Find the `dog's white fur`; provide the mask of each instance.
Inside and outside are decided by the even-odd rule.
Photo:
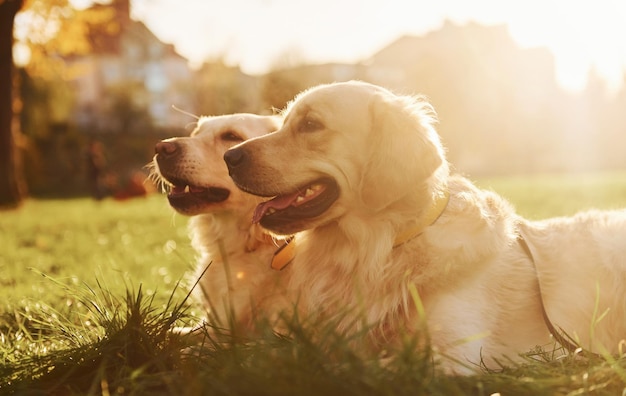
[[[167,190],[173,191],[173,184],[184,184],[203,188],[216,187],[229,191],[228,199],[218,202],[204,202],[200,200],[169,200],[175,210],[191,217],[188,227],[192,244],[198,255],[194,280],[200,278],[195,293],[209,313],[209,322],[222,326],[250,330],[255,322],[255,316],[267,309],[271,310],[274,298],[280,298],[279,285],[287,275],[288,271],[280,272],[270,269],[270,263],[279,243],[257,224],[252,224],[252,211],[259,202],[259,198],[243,192],[236,187],[230,178],[222,157],[226,150],[239,142],[275,131],[283,123],[280,116],[262,116],[250,114],[235,114],[200,118],[191,136],[164,140],[158,144],[153,162],[156,176],[165,186]]]
[[[285,195],[324,177],[333,179],[341,191],[338,200],[320,216],[278,226],[272,231],[290,233],[299,232],[289,287],[302,310],[308,314],[343,318],[338,321],[339,331],[354,332],[366,326],[374,353],[397,346],[405,334],[417,333],[425,322],[437,356],[449,355],[458,362],[441,359],[443,367],[460,372],[481,362],[491,369],[538,346],[552,348],[554,343],[542,314],[542,298],[553,326],[578,339],[582,347],[598,352],[616,352],[619,343],[626,335],[626,211],[590,212],[573,217],[532,222],[519,217],[509,203],[495,193],[479,189],[462,176],[451,175],[440,140],[434,128],[434,111],[423,98],[396,95],[382,88],[357,81],[318,86],[301,94],[288,106],[283,127],[275,133],[243,143],[231,150],[230,172],[238,187],[261,196]],[[420,222],[436,199],[448,190],[451,199],[439,219],[411,239],[394,248],[396,236]],[[518,239],[522,236],[530,247],[535,263]],[[422,305],[426,316],[420,316]]]

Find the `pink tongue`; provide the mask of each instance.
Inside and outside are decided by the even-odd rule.
[[[284,209],[290,206],[296,199],[300,195],[297,191],[296,193],[285,195],[279,196],[269,201],[261,203],[257,206],[253,215],[252,223],[258,223],[267,211],[271,208],[278,210]]]

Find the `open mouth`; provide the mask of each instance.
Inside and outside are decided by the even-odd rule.
[[[339,196],[339,188],[333,179],[325,178],[316,181],[301,188],[298,188],[295,192],[278,196],[268,201],[259,204],[255,210],[253,217],[253,222],[262,224],[260,225],[271,230],[279,230],[292,223],[300,223],[304,220],[316,217],[328,210],[332,204],[336,201]]]
[[[170,180],[171,184],[169,188],[168,198],[170,205],[176,208],[186,208],[199,205],[223,202],[229,198],[230,190],[218,187],[205,187],[192,185],[182,180]]]

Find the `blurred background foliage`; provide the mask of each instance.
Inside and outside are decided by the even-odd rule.
[[[20,120],[17,144],[24,162],[24,175],[31,195],[64,197],[88,194],[85,161],[87,144],[95,140],[103,143],[111,191],[122,188],[151,159],[154,143],[163,138],[189,134],[185,127],[195,119],[173,109],[172,105],[195,115],[214,115],[238,112],[270,113],[283,108],[298,92],[318,83],[355,79],[377,83],[403,94],[425,94],[433,103],[440,117],[439,129],[456,170],[475,176],[626,169],[626,158],[623,154],[626,136],[626,84],[613,91],[590,69],[587,89],[581,92],[567,92],[556,83],[554,56],[545,48],[520,49],[504,26],[458,25],[450,22],[424,36],[403,36],[358,64],[304,64],[295,53],[276,60],[273,70],[263,75],[248,75],[221,59],[210,59],[194,70],[168,43],[162,43],[143,23],[130,19],[128,0],[119,0],[78,9],[67,0],[27,0],[16,18],[16,54],[28,54],[19,61],[13,107]]]

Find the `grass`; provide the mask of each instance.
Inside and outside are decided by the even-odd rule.
[[[525,217],[531,219],[540,219],[550,217],[571,215],[578,211],[595,208],[602,209],[614,209],[626,207],[626,172],[618,173],[596,173],[561,175],[541,175],[530,177],[510,177],[478,180],[477,184],[484,188],[495,190],[515,205],[518,212]]]
[[[152,291],[158,287],[171,287],[193,263],[193,253],[189,245],[186,228],[186,219],[174,214],[163,197],[155,195],[145,199],[123,202],[108,200],[97,202],[87,199],[39,201],[35,200],[28,201],[19,211],[0,213],[0,252],[0,301],[11,301],[17,298],[48,299],[48,294],[58,292],[40,274],[45,274],[56,278],[67,284],[78,284],[85,280],[93,279],[95,275],[112,282],[108,286],[113,290],[122,292],[127,288],[123,281],[143,284]]]
[[[25,395],[116,395],[249,395],[316,394],[377,395],[490,395],[496,393],[504,395],[626,395],[626,359],[580,358],[573,357],[555,358],[554,351],[529,351],[524,364],[510,365],[497,372],[487,372],[469,377],[444,376],[432,369],[429,352],[411,347],[416,340],[407,340],[407,349],[388,362],[359,359],[357,350],[329,326],[323,330],[292,319],[290,337],[277,336],[269,330],[248,341],[222,334],[206,333],[193,336],[174,336],[167,331],[175,324],[188,324],[198,319],[196,307],[187,300],[188,285],[178,283],[193,265],[194,255],[187,238],[185,218],[173,214],[162,195],[119,203],[108,200],[98,203],[85,199],[66,201],[29,201],[18,211],[0,213],[0,343],[0,394]],[[551,176],[479,180],[478,185],[498,191],[513,202],[521,214],[531,218],[565,215],[590,207],[613,208],[626,205],[626,174],[559,177]],[[205,347],[186,348],[202,337]],[[313,342],[313,330],[327,335]]]

